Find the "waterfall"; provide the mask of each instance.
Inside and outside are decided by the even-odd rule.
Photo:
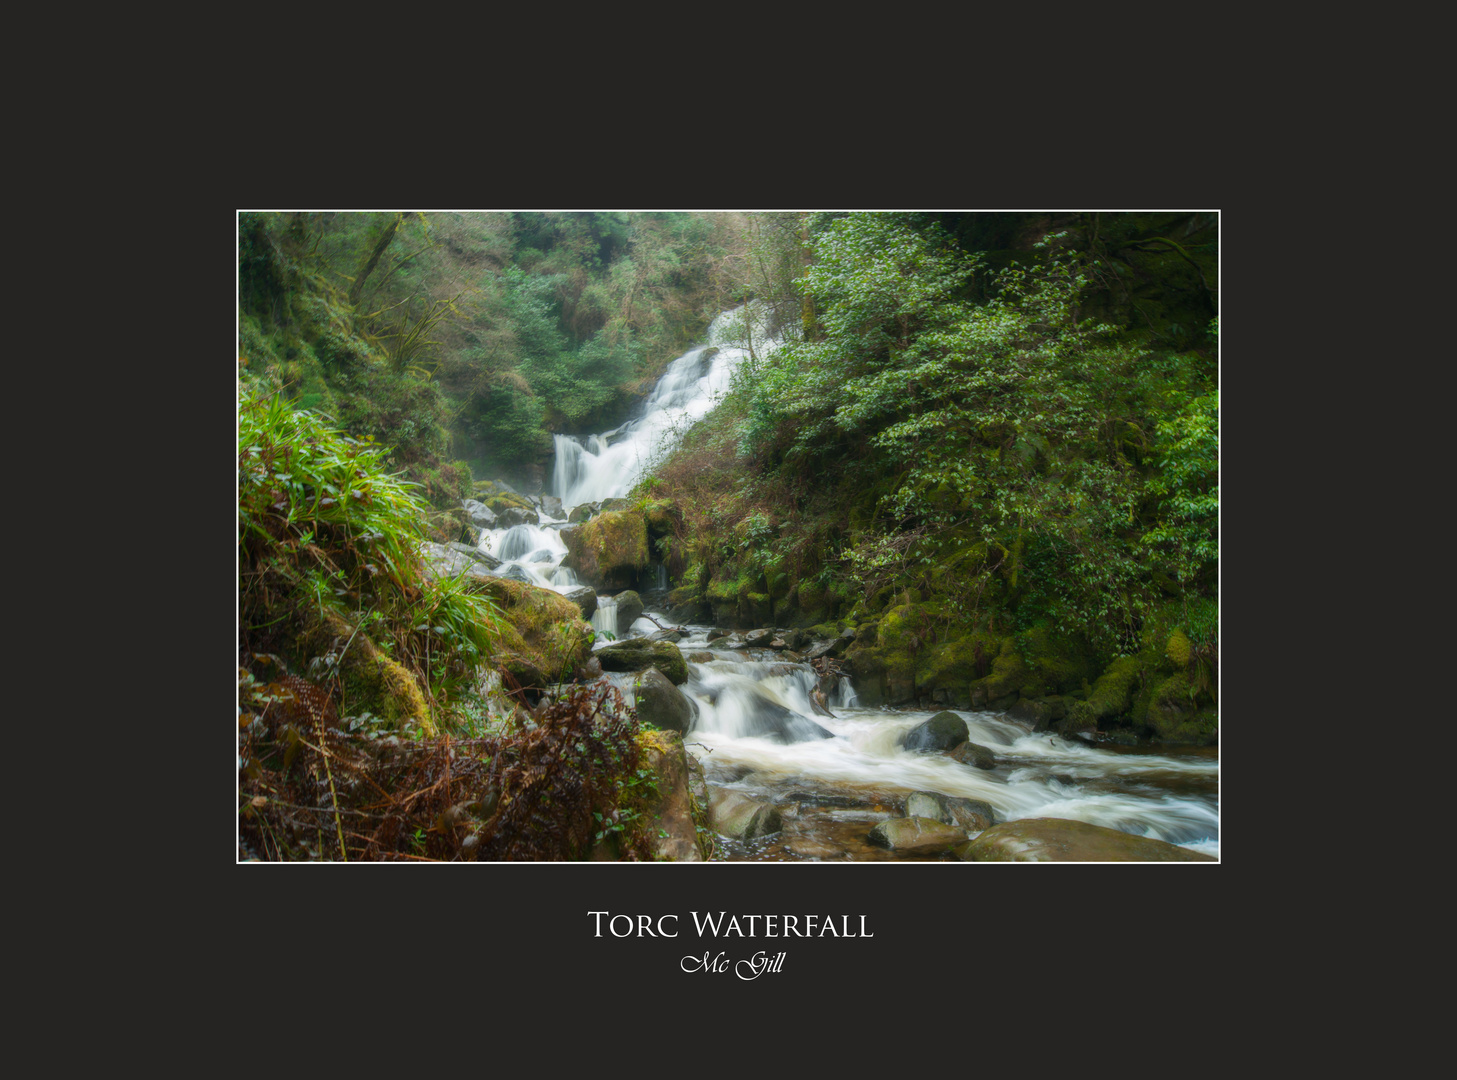
[[[614,430],[589,436],[556,435],[551,493],[560,497],[566,510],[585,503],[626,496],[647,471],[675,448],[692,425],[709,413],[728,390],[734,371],[749,355],[747,333],[751,333],[755,358],[773,353],[783,342],[766,331],[763,305],[753,301],[718,315],[708,329],[708,344],[696,347],[672,361],[635,417]]]

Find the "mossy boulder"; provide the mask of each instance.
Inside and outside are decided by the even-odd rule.
[[[682,653],[675,645],[665,642],[655,642],[641,637],[610,643],[593,653],[606,671],[629,672],[640,672],[650,667],[655,668],[664,675],[675,685],[680,685],[687,681],[688,676],[687,665]]]
[[[1112,862],[1217,861],[1211,856],[1159,840],[1136,836],[1113,829],[1073,820],[1043,818],[1021,820],[994,825],[957,850],[958,857],[965,861],[1070,862]]]
[[[1100,721],[1121,716],[1128,713],[1140,686],[1143,665],[1137,656],[1116,659],[1094,683],[1085,701],[1076,701],[1068,708],[1066,717],[1058,723],[1058,730],[1067,735],[1082,731],[1096,730]]]
[[[1053,723],[1066,717],[1068,705],[1060,695],[1044,698],[1022,698],[1008,710],[1008,715],[1013,719],[1028,723],[1034,732],[1046,731]]]
[[[478,579],[480,591],[495,601],[506,621],[498,630],[498,647],[493,659],[517,679],[524,675],[550,683],[561,681],[590,657],[593,632],[577,605],[557,592],[496,576]]]
[[[1153,738],[1162,743],[1177,745],[1210,745],[1218,741],[1218,710],[1211,704],[1199,704],[1191,696],[1191,683],[1186,673],[1181,671],[1163,680],[1153,689],[1143,720]]]
[[[296,641],[294,652],[304,668],[308,659],[344,649],[339,669],[345,696],[355,713],[367,711],[401,728],[418,727],[427,734],[436,734],[426,702],[417,680],[408,669],[378,648],[368,635],[357,631],[355,626],[338,614],[329,612],[309,623]]]
[[[669,500],[652,500],[644,506],[643,513],[649,533],[653,537],[676,536],[683,527],[683,512]]]
[[[638,810],[654,858],[669,861],[702,861],[708,856],[699,830],[709,828],[705,796],[701,802],[694,789],[702,790],[702,768],[686,751],[681,737],[677,732],[644,730],[638,736],[642,765],[651,772],[651,781],[641,798],[641,805],[627,807]]]
[[[650,561],[646,523],[641,513],[625,510],[602,513],[583,524],[561,530],[560,535],[569,552],[561,564],[574,570],[582,581],[598,589],[631,587],[637,583],[639,575],[648,569]]]

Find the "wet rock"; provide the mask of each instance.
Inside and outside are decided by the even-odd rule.
[[[712,652],[704,650],[702,651],[697,651],[687,654],[687,660],[692,663],[700,664],[713,662],[716,658]]]
[[[997,822],[996,813],[990,805],[982,801],[947,796],[934,792],[919,791],[907,797],[905,805],[905,816],[926,818],[971,831],[984,830]]]
[[[485,569],[496,569],[501,565],[501,561],[483,551],[478,547],[458,542],[450,542],[444,546],[460,554],[464,555],[476,563],[482,564]]]
[[[661,629],[647,636],[648,640],[675,643],[679,642],[684,636],[681,632],[675,629]]]
[[[968,739],[969,732],[965,720],[953,712],[944,710],[910,731],[903,737],[901,745],[908,750],[925,751],[937,751],[950,750]]]
[[[564,590],[560,595],[576,604],[581,609],[583,620],[590,621],[598,606],[598,600],[596,591],[585,585]]]
[[[993,807],[982,801],[963,798],[948,798],[943,801],[951,818],[951,823],[969,831],[975,832],[987,829],[998,822],[998,817]]]
[[[686,733],[691,726],[695,713],[693,703],[665,676],[655,668],[647,668],[634,683],[638,721],[663,730]]]
[[[491,572],[497,576],[510,580],[530,584],[534,584],[531,579],[518,564],[510,563]]]
[[[747,706],[748,715],[743,719],[747,729],[745,734],[779,743],[788,744],[835,737],[832,733],[814,721],[768,699],[756,696]]]
[[[635,638],[610,643],[593,653],[606,671],[642,671],[650,667],[656,668],[677,686],[686,682],[688,677],[687,665],[682,653],[675,645],[664,642],[654,642],[644,638]],[[619,626],[624,621],[619,608]]]
[[[578,524],[586,521],[590,519],[600,506],[596,503],[589,503],[579,505],[573,508],[568,517],[569,524]]]
[[[461,502],[473,525],[484,530],[499,528],[498,517],[489,507],[474,499],[466,499]]]
[[[803,655],[806,661],[810,661],[827,656],[837,657],[842,654],[847,643],[842,637],[818,642],[806,649]]]
[[[994,754],[987,747],[969,741],[960,744],[950,751],[948,756],[964,764],[985,770],[995,769],[997,763]]]
[[[801,835],[784,842],[785,849],[799,858],[812,861],[837,860],[844,860],[852,857],[849,851],[839,845],[808,835]]]
[[[655,792],[649,795],[643,814],[652,824],[649,833],[654,857],[672,861],[701,861],[704,857],[699,845],[694,812],[695,787],[703,788],[701,768],[695,771],[696,762],[686,753],[682,740],[677,733],[669,731],[647,732],[641,739],[643,763],[653,774]],[[704,788],[699,810],[707,805],[707,792]]]
[[[588,683],[593,682],[602,677],[604,673],[601,663],[595,656],[590,656],[574,671],[574,681],[578,683]]]
[[[783,638],[775,637],[768,642],[768,647],[772,649],[782,651],[788,649],[788,644]]]
[[[538,525],[540,520],[539,515],[534,511],[515,506],[508,506],[501,509],[497,514],[497,528],[504,527],[512,527],[523,524]]]
[[[773,636],[773,631],[769,629],[757,629],[748,632],[742,637],[747,647],[767,647]]]
[[[631,626],[633,622],[642,616],[644,605],[638,593],[631,590],[626,590],[618,593],[614,598],[618,612],[618,625],[625,629]]]
[[[733,839],[746,840],[780,831],[782,827],[782,815],[774,806],[751,799],[738,792],[722,788],[712,788],[710,797],[709,812],[713,830]]]
[[[966,831],[933,819],[921,817],[894,818],[877,824],[870,832],[867,838],[872,845],[889,849],[901,854],[918,855],[933,855],[951,851],[966,840]]]
[[[987,829],[973,840],[957,849],[957,856],[965,861],[1096,862],[1151,861],[1218,861],[1211,856],[1169,843],[1079,821],[1047,818],[1033,818],[999,824]]]
[[[951,818],[945,806],[943,797],[935,793],[919,791],[913,793],[907,797],[904,810],[905,817],[920,817],[939,821],[945,824],[951,824]]]
[[[562,516],[563,505],[559,497],[548,495],[542,495],[539,500],[539,505],[548,517],[559,518]]]
[[[715,627],[708,632],[706,640],[710,643],[728,637],[730,633],[728,630]]]

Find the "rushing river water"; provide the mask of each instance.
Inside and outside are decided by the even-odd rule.
[[[1036,732],[1002,714],[954,709],[967,723],[971,741],[991,749],[997,764],[987,771],[945,756],[904,750],[899,739],[934,712],[861,707],[847,678],[828,689],[828,716],[811,701],[817,677],[811,666],[766,649],[709,648],[709,626],[693,625],[677,646],[690,660],[686,692],[698,714],[684,742],[703,765],[708,782],[777,806],[784,828],[770,836],[744,843],[720,839],[718,857],[730,860],[850,860],[907,859],[869,844],[866,836],[878,821],[903,815],[906,797],[921,790],[989,804],[999,820],[1041,817],[1074,819],[1171,842],[1218,857],[1218,749],[1122,749]],[[487,532],[480,546],[507,564],[501,569],[558,592],[579,586],[574,571],[559,565],[567,550],[558,533],[574,505],[626,495],[647,469],[714,405],[748,351],[730,343],[732,323],[744,324],[741,309],[715,319],[707,344],[675,360],[635,419],[612,431],[585,437],[558,436],[551,492],[562,501],[561,517],[542,514],[541,523]],[[600,641],[652,633],[673,621],[656,609],[666,594],[661,587],[643,591],[653,617],[622,628],[612,598],[602,596],[593,623]],[[755,355],[772,351],[778,343],[755,334]],[[631,698],[631,676],[613,678]]]
[[[746,843],[720,840],[720,857],[733,860],[866,860],[907,858],[870,845],[866,836],[879,820],[903,816],[906,797],[918,790],[978,800],[992,806],[999,820],[1039,817],[1070,818],[1164,840],[1218,857],[1218,749],[1122,749],[1032,731],[1003,714],[954,709],[966,721],[971,740],[992,750],[997,764],[990,771],[963,764],[946,755],[905,750],[898,741],[936,711],[860,707],[846,679],[827,697],[831,717],[817,713],[809,696],[817,679],[811,667],[770,651],[708,648],[706,626],[692,626],[678,646],[686,655],[712,653],[712,661],[691,663],[685,691],[699,711],[685,742],[704,767],[709,782],[779,807],[785,824],[779,833]],[[810,737],[790,742],[776,732],[765,733],[764,714],[778,707],[828,731],[832,738]],[[639,619],[637,633],[657,629],[651,622]]]

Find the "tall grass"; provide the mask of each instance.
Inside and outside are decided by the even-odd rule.
[[[423,520],[430,509],[410,483],[385,468],[388,448],[339,432],[322,415],[295,409],[279,397],[264,398],[240,384],[238,419],[238,503],[241,647],[249,651],[265,631],[273,638],[332,612],[360,625],[367,619],[371,636],[418,676],[432,692],[474,674],[490,654],[503,616],[489,597],[476,593],[463,576],[428,578],[420,553]]]

